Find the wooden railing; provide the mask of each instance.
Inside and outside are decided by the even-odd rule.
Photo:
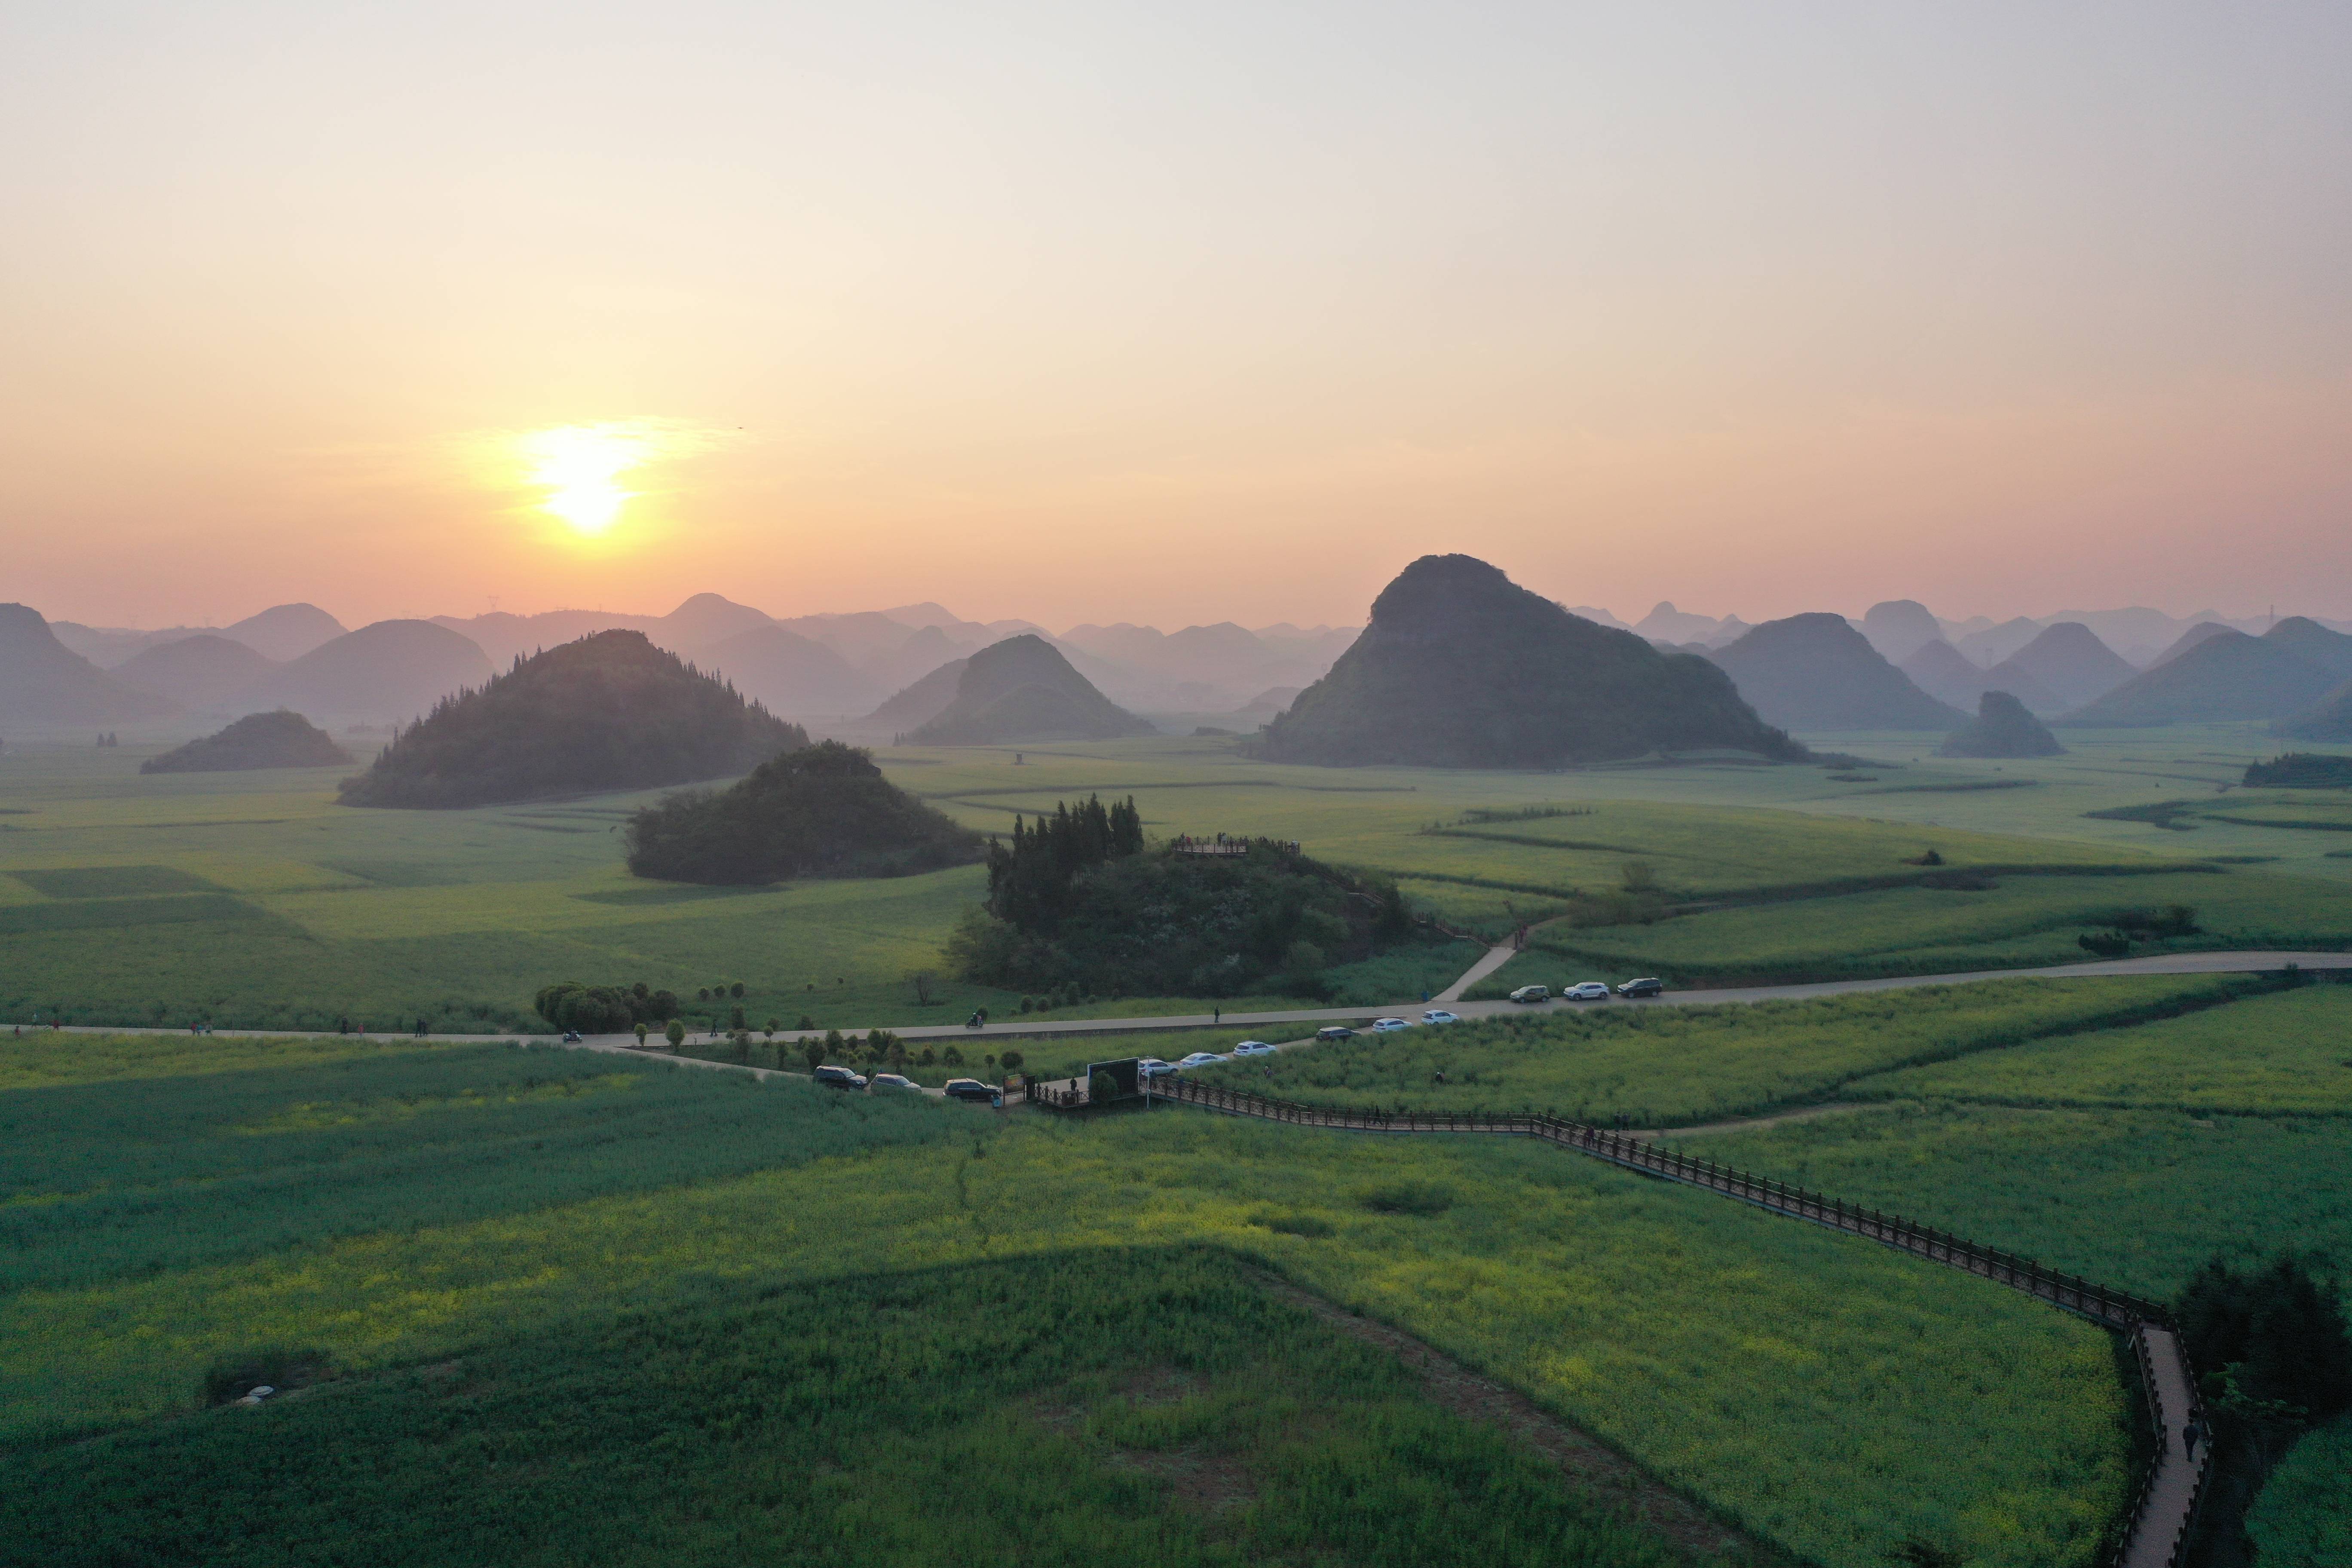
[[[2149,1330],[2158,1329],[2189,1397],[2181,1423],[2200,1418],[2195,1371],[2180,1347],[2168,1310],[2157,1302],[1916,1222],[1780,1181],[1657,1147],[1653,1142],[1541,1113],[1387,1112],[1352,1108],[1312,1106],[1171,1076],[1147,1082],[1145,1096],[1225,1113],[1303,1126],[1381,1133],[1479,1133],[1530,1137],[1654,1176],[1697,1186],[1786,1215],[1869,1239],[2009,1287],[2132,1337],[2158,1452],[2143,1478],[2113,1561],[2120,1568],[2178,1568],[2210,1466],[2210,1442],[2185,1459],[2194,1469],[2185,1507],[2168,1500],[2159,1514],[2160,1494],[2178,1490],[2161,1484],[2179,1427],[2168,1426]]]

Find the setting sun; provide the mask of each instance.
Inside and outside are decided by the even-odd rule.
[[[632,494],[617,482],[620,476],[648,460],[651,444],[641,431],[624,426],[565,426],[523,436],[517,444],[527,463],[527,481],[546,490],[540,507],[583,534],[600,534],[616,521]]]

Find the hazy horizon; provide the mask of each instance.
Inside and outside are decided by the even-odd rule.
[[[223,623],[267,605],[329,596],[345,619],[667,602],[712,586],[778,616],[928,599],[1040,622],[1350,624],[1406,561],[1461,550],[1562,601],[1766,617],[1903,596],[1993,619],[2077,604],[2352,616],[2352,12],[2341,6],[1815,7],[1799,16],[1717,2],[1569,14],[1547,7],[763,8],[700,0],[667,7],[325,9],[239,0],[200,9],[19,8],[0,23],[0,205],[15,242],[1,259],[0,595],[110,626]]]
[[[37,604],[31,605],[51,622],[68,622],[100,630],[157,631],[176,629],[217,630],[271,609],[303,604],[326,612],[350,629],[384,619],[447,619],[464,621],[501,614],[524,618],[552,615],[603,616],[657,619],[675,612],[689,599],[712,593],[781,622],[807,616],[882,615],[929,605],[947,612],[967,626],[1018,621],[1038,626],[1057,636],[1077,626],[1132,625],[1169,632],[1193,626],[1238,625],[1255,632],[1287,623],[1303,630],[1361,627],[1370,615],[1369,601],[1352,616],[1325,620],[1253,621],[1211,613],[1196,620],[1155,622],[1117,614],[1099,614],[1056,621],[933,600],[780,610],[705,588],[661,605],[554,605],[526,610],[503,603],[474,609],[422,609],[393,616],[356,616],[314,595],[217,612],[204,619],[139,624],[62,614]],[[1781,613],[1790,615],[1828,610],[1859,623],[1871,605],[1903,600],[1921,603],[1945,624],[1961,625],[1979,620],[1998,624],[2014,618],[2044,621],[2067,614],[2107,614],[2146,608],[2183,622],[2207,614],[2230,621],[2258,620],[2273,613],[2271,605],[2249,610],[2209,604],[2185,609],[2140,602],[2064,605],[1995,616],[1983,611],[1959,615],[1916,594],[1903,594],[1856,605],[1811,605]],[[1747,613],[1742,607],[1708,608],[1674,598],[1632,608],[1590,603],[1574,604],[1559,594],[1547,595],[1572,609],[1602,609],[1630,626],[1669,605],[1677,613],[1718,620],[1737,618],[1753,625],[1781,616]],[[2324,620],[2343,618],[2322,612],[2292,611],[2281,605],[2276,617],[2305,613]],[[1520,584],[1542,593],[1539,584]]]

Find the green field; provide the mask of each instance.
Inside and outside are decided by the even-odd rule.
[[[1858,1091],[1872,1097],[2035,1106],[2174,1109],[2191,1113],[2352,1115],[2352,985],[2327,984],[2248,999],[2211,1012],[2107,1032],[2088,1039],[2057,1039],[1876,1078]]]
[[[1265,766],[1220,740],[1153,739],[1013,754],[990,748],[880,752],[891,779],[982,829],[1085,792],[1137,796],[1150,833],[1227,831],[1296,838],[1328,862],[1393,875],[1440,919],[1486,938],[1557,913],[1602,919],[1632,861],[1679,917],[1647,924],[1547,928],[1538,979],[1627,968],[1685,978],[1926,972],[2067,961],[2083,921],[2119,904],[2193,903],[2209,935],[2189,944],[2342,946],[2352,942],[2351,859],[2328,857],[2329,833],[2202,819],[2194,833],[2090,816],[2242,768],[2249,735],[2189,731],[2084,741],[2069,757],[1998,766],[1919,760],[1908,737],[1842,737],[1824,742],[1903,764],[1874,773],[1706,764],[1545,774]],[[107,749],[13,743],[0,756],[0,1016],[133,1024],[409,1028],[421,1018],[436,1032],[540,1032],[529,997],[553,980],[653,984],[681,995],[740,982],[749,1023],[854,1027],[954,1022],[978,1005],[1002,1019],[1021,998],[945,974],[940,945],[984,881],[978,867],[897,880],[717,889],[638,881],[621,868],[617,828],[642,795],[453,812],[371,811],[333,804],[334,770],[141,776],[144,746]],[[1431,948],[1333,973],[1343,1005],[1402,1003],[1441,988],[1457,954]],[[1097,1016],[1192,1010],[1194,999],[1124,997],[1087,1003]],[[2296,805],[2273,791],[2221,796],[2248,824]],[[1989,868],[1998,887],[1982,892],[1918,885]],[[725,1022],[732,999],[688,1002],[692,1021]],[[1911,865],[1932,847],[1944,866]]]
[[[1223,1255],[1181,1250],[1100,1250],[799,1285],[609,1327],[508,1340],[436,1367],[317,1386],[273,1405],[189,1416],[22,1463],[0,1511],[13,1560],[50,1563],[351,1562],[489,1565],[814,1561],[851,1564],[1134,1563],[1184,1568],[1246,1563],[1505,1564],[1664,1568],[1698,1560],[1619,1517],[1618,1497],[1570,1485],[1528,1449],[1441,1407],[1394,1359],[1267,1297]],[[269,1478],[266,1528],[257,1528],[254,1476]]]
[[[2104,1335],[1995,1286],[1527,1143],[1466,1139],[1396,1143],[1169,1112],[1070,1123],[930,1103],[830,1100],[802,1086],[751,1089],[727,1074],[677,1068],[625,1086],[596,1084],[627,1058],[576,1057],[586,1079],[454,1089],[447,1075],[468,1061],[491,1077],[557,1059],[511,1048],[390,1049],[333,1058],[304,1045],[282,1071],[263,1047],[213,1073],[127,1078],[119,1048],[94,1053],[89,1081],[76,1087],[45,1059],[37,1083],[5,1090],[12,1126],[47,1125],[62,1153],[12,1171],[7,1213],[64,1212],[19,1238],[19,1287],[0,1299],[0,1438],[41,1452],[57,1440],[146,1424],[186,1409],[208,1367],[270,1345],[303,1347],[353,1376],[436,1363],[555,1331],[591,1332],[733,1305],[781,1287],[1087,1249],[1203,1244],[1254,1258],[1330,1299],[1404,1328],[1526,1391],[1728,1517],[1821,1562],[1874,1565],[1906,1537],[1955,1543],[1983,1563],[2087,1562],[2126,1486],[2125,1405]],[[730,1173],[723,1151],[646,1187],[626,1142],[588,1169],[621,1168],[600,1194],[526,1166],[500,1185],[477,1163],[481,1124],[522,1142],[589,1144],[614,1105],[658,1089],[721,1120],[768,1104],[769,1164]],[[205,1096],[200,1112],[152,1102],[138,1142],[109,1138],[110,1097],[168,1083]],[[173,1209],[149,1231],[108,1205],[132,1193]],[[328,1195],[341,1184],[369,1191],[360,1235]],[[325,1126],[360,1131],[347,1160],[316,1139]],[[164,1233],[252,1232],[216,1247]],[[492,1188],[470,1214],[448,1187]],[[53,1038],[0,1047],[54,1057]],[[382,1181],[404,1159],[416,1181]]]
[[[1544,1110],[1582,1121],[1628,1116],[1634,1126],[1659,1127],[1749,1114],[1816,1099],[1898,1068],[1989,1052],[2031,1041],[2221,1003],[2257,984],[2235,977],[2184,976],[2084,980],[2024,980],[1744,1005],[1656,1007],[1611,1003],[1413,1029],[1200,1071],[1200,1077],[1314,1103],[1464,1112]]]

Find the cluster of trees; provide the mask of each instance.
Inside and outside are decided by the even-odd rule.
[[[2242,1534],[2243,1516],[2273,1468],[2305,1431],[2352,1408],[2352,1349],[2336,1280],[2315,1270],[2301,1258],[2284,1254],[2263,1266],[2238,1271],[2219,1257],[2208,1262],[2184,1287],[2173,1309],[2184,1346],[2200,1373],[2217,1465],[2200,1525],[2204,1561],[2249,1563],[2252,1553]]]
[[[2111,930],[2087,932],[2077,938],[2079,947],[2102,957],[2121,957],[2128,953],[2134,942],[2146,942],[2199,934],[2200,929],[2196,923],[2196,910],[2190,906],[2173,904],[2160,910],[2129,909],[2118,911],[2111,918]]]
[[[2315,753],[2284,753],[2266,763],[2249,763],[2242,780],[2245,787],[2304,788],[2352,788],[2352,757]]]
[[[1097,795],[1075,807],[1058,801],[1052,816],[1040,816],[1033,827],[1017,815],[1010,844],[992,839],[988,856],[990,913],[1024,929],[1051,932],[1073,906],[1073,889],[1080,874],[1109,861],[1139,854],[1145,846],[1140,815],[1132,797],[1106,808]]]
[[[835,878],[908,875],[979,859],[980,837],[887,782],[865,751],[828,740],[772,757],[726,791],[686,790],[634,814],[625,832],[627,866],[637,876],[706,884],[761,884],[799,877]]]
[[[1030,824],[1017,821],[1013,844],[992,848],[990,900],[966,914],[948,944],[949,962],[966,979],[1035,993],[1222,996],[1270,988],[1309,998],[1329,994],[1323,969],[1416,938],[1416,925],[1402,894],[1392,884],[1359,880],[1320,865],[1286,842],[1254,839],[1244,855],[1196,856],[1143,847],[1140,822],[1131,802],[1107,807],[1091,799]]]
[[[628,987],[591,985],[572,980],[541,988],[535,996],[535,1011],[551,1026],[585,1034],[625,1033],[640,1026],[660,1025],[679,1016],[678,1000],[671,991],[652,989],[642,980]]]
[[[927,1044],[916,1049],[889,1030],[874,1029],[862,1037],[829,1028],[822,1037],[812,1037],[801,1040],[800,1051],[811,1072],[823,1064],[851,1065],[861,1062],[869,1067],[902,1072],[908,1067],[928,1068],[937,1065],[958,1069],[967,1066],[966,1057],[954,1043],[939,1049]],[[1009,1071],[1020,1069],[1025,1058],[1019,1049],[1008,1049],[1000,1056],[990,1055],[985,1058],[986,1066]]]

